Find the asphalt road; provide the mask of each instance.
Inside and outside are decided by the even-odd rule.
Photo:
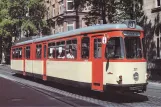
[[[55,92],[51,94],[51,93],[43,90],[43,93],[30,87],[26,87],[25,84],[28,84],[26,79],[22,77],[21,79],[21,76],[19,81],[20,81],[24,84],[22,85],[18,83],[12,81],[14,81],[13,77],[14,78],[18,78],[13,75],[13,73],[8,66],[0,66],[0,95],[3,97],[0,97],[0,106],[10,105],[15,106],[23,105],[28,106],[62,106],[90,106],[110,106],[115,107],[120,106],[118,107],[127,106],[131,107],[140,106],[161,106],[161,84],[152,82],[149,82],[146,92],[141,94],[120,94],[115,95],[111,94],[112,95],[105,95],[104,92],[102,96],[101,94],[96,95],[96,93],[86,92],[81,91],[77,92],[75,88],[75,93],[72,89],[72,88],[68,90],[67,91],[65,87],[60,88],[60,90],[65,90],[59,94],[55,94]],[[38,88],[39,86],[45,87],[52,91],[56,89],[52,88],[48,88],[48,86],[45,86],[41,83],[33,82],[29,78],[29,84],[34,86],[34,85]],[[72,98],[71,96],[67,97],[71,92],[74,97]],[[3,79],[4,77],[9,79],[10,80]],[[60,87],[55,87],[58,88]]]
[[[57,106],[71,106],[63,102],[53,99],[51,99],[51,98],[40,93],[34,90],[32,90],[32,89],[19,84],[6,79],[0,78],[0,106],[54,106],[52,105]]]
[[[23,84],[10,80],[0,77],[0,107],[9,106],[13,107],[13,106],[17,107],[18,106],[22,107],[31,106],[37,107],[42,106],[49,107],[65,107],[82,106],[90,106],[95,107],[99,105],[94,104],[84,101],[68,97],[59,94],[49,95],[52,93],[46,94],[48,92],[44,90],[38,90],[34,88],[28,86],[24,84]],[[0,74],[8,76],[13,74],[12,72],[8,72],[11,70],[6,66],[0,66]]]

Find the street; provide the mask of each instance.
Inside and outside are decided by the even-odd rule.
[[[39,81],[28,78],[24,78],[23,76],[16,75],[10,70],[9,66],[0,66],[0,88],[1,86],[0,92],[1,96],[0,101],[0,106],[110,106],[114,107],[119,106],[149,106],[160,106],[161,104],[161,84],[149,82],[148,87],[146,92],[141,94],[131,94],[125,93],[111,94],[107,95],[103,93],[91,92],[88,91],[70,88],[65,86],[57,85],[50,86],[48,82],[43,82],[39,80]]]

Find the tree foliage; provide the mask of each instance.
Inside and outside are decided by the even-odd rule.
[[[92,8],[86,16],[85,20],[87,21],[87,24],[95,24],[99,21],[96,20],[102,20],[103,22],[103,24],[110,23],[116,23],[124,21],[122,20],[132,19],[136,20],[138,23],[140,18],[143,14],[142,9],[142,0],[89,0],[89,2],[92,6]]]
[[[1,45],[0,50],[2,50],[1,47],[3,47],[3,51],[8,53],[9,55],[10,51],[10,48],[12,44],[12,37],[14,37],[18,38],[22,34],[26,36],[30,36],[39,35],[39,31],[40,33],[46,25],[46,21],[44,19],[45,14],[46,10],[45,5],[41,2],[44,0],[0,0],[0,39],[2,44]]]

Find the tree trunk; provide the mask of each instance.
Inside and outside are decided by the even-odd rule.
[[[79,25],[79,18],[78,9],[77,7],[75,11],[76,13],[76,28],[77,30],[80,26]]]
[[[102,0],[101,3],[102,3],[101,8],[102,6],[101,12],[102,10],[101,14],[102,13],[101,17],[103,21],[103,24],[107,24],[106,17],[105,9],[105,5],[106,5],[104,0]]]

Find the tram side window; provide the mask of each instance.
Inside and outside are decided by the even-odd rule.
[[[89,57],[89,53],[90,45],[89,47],[90,41],[89,37],[83,37],[81,43],[82,43],[81,50],[81,57],[85,59],[88,59]]]
[[[16,58],[15,57],[15,49],[12,49],[12,59]]]
[[[44,45],[44,58],[46,58],[46,45]]]
[[[16,59],[22,59],[22,48],[18,48],[14,49],[12,53],[13,53],[13,58]]]
[[[60,59],[64,59],[65,57],[65,41],[60,41],[62,42],[57,42],[56,45],[56,58]]]
[[[66,57],[69,59],[76,59],[77,57],[77,40],[75,39],[71,40],[67,40],[66,45],[66,54],[67,52]]]
[[[18,56],[18,48],[16,48],[15,51],[15,57],[17,60]]]
[[[53,42],[54,43],[49,43],[48,46],[48,58],[50,59],[55,58],[56,54],[55,56],[56,52],[55,43]]]
[[[42,53],[42,45],[40,44],[41,45],[36,45],[36,59],[41,59]]]
[[[106,58],[114,59],[117,58],[123,58],[124,57],[123,40],[121,37],[115,37],[111,38],[108,42],[106,46],[106,52],[105,55],[106,53]]]
[[[22,48],[19,48],[18,54],[18,58],[21,59],[22,57]]]
[[[97,58],[101,58],[102,54],[102,46],[101,39],[99,37],[98,39],[94,39],[94,57]]]
[[[26,59],[30,59],[30,46],[27,46],[25,52],[26,54],[25,55]]]

